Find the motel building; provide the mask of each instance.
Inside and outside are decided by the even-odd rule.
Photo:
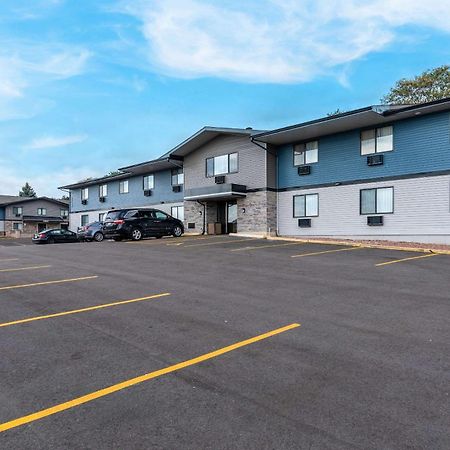
[[[154,207],[184,221],[187,233],[227,234],[232,233],[259,236],[278,236],[311,238],[368,239],[450,244],[450,98],[412,106],[398,105],[376,105],[270,131],[257,131],[250,128],[237,129],[205,127],[157,159],[120,168],[121,174],[67,185],[60,188],[70,192],[70,228],[75,231],[78,226],[103,219],[108,209]]]

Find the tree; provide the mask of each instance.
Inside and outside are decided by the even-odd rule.
[[[337,108],[335,111],[328,113],[327,114],[328,117],[330,117],[344,113],[346,111],[339,109],[341,108]]]
[[[26,182],[19,193],[19,196],[22,197],[33,197],[33,198],[37,197],[37,196],[34,190],[28,182]]]
[[[118,171],[111,171],[105,175],[107,177],[119,175],[123,173],[124,172]]]
[[[450,97],[450,65],[444,65],[439,67],[425,71],[421,74],[411,79],[404,78],[397,81],[387,94],[380,100],[385,104],[417,104]]]

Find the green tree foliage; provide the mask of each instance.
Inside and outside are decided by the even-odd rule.
[[[26,182],[19,193],[19,196],[22,197],[33,197],[33,198],[37,197],[37,196],[34,190],[28,182]]]
[[[425,71],[421,74],[411,79],[399,79],[390,90],[388,94],[384,96],[381,100],[384,104],[415,104],[438,100],[443,98],[450,97],[450,65],[444,65],[439,67]]]
[[[339,109],[341,108],[337,108],[335,111],[328,113],[327,114],[328,117],[330,117],[344,113],[346,111]]]

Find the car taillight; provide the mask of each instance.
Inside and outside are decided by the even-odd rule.
[[[124,222],[125,221],[121,219],[117,219],[116,221],[115,219],[113,223],[119,225],[119,224],[123,224]]]
[[[39,238],[44,238],[47,236],[45,234],[41,233],[40,235],[39,233]]]

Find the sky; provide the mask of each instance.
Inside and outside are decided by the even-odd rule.
[[[39,195],[61,197],[58,186],[105,174],[118,168],[158,157],[204,126],[272,129],[321,117],[337,109],[348,110],[379,103],[381,98],[398,79],[417,75],[427,69],[450,63],[450,0],[245,0],[82,0],[1,0],[0,5],[0,194],[16,195],[27,180]]]

